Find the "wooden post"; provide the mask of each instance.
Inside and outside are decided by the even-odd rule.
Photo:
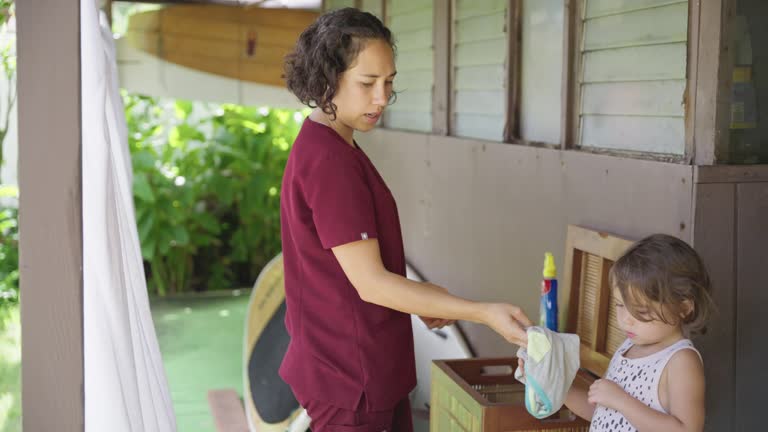
[[[687,79],[684,103],[685,103],[685,149],[684,154],[686,163],[692,163],[695,155],[694,137],[696,105],[696,100],[698,69],[698,48],[700,25],[700,2],[697,0],[691,0],[689,4],[688,37],[687,54]]]
[[[522,22],[522,0],[511,0],[509,4],[507,16],[507,55],[508,59],[506,63],[507,97],[506,101],[505,124],[503,135],[504,142],[512,142],[516,139],[520,138],[519,126],[521,71],[521,44]]]
[[[110,27],[111,28],[113,20],[112,8],[113,0],[105,0],[104,6],[103,8],[108,20]]]
[[[563,43],[562,103],[561,114],[561,134],[560,143],[562,149],[573,148],[580,144],[579,133],[579,114],[580,86],[581,76],[580,72],[581,54],[582,2],[578,0],[565,0]]]
[[[452,26],[451,19],[451,9],[453,1],[434,1],[433,18],[433,39],[434,55],[433,72],[434,76],[432,108],[432,133],[436,135],[447,135],[449,131],[450,117],[451,113],[450,106],[450,94],[451,90],[450,79],[450,56],[452,51],[450,30]]]
[[[81,136],[80,1],[42,0],[24,0],[16,3],[18,52],[19,179],[20,191],[20,266],[22,338],[22,393],[23,427],[24,431],[84,431],[83,293],[82,262]]]
[[[693,24],[697,21],[697,29],[691,32],[692,37],[697,34],[696,47],[697,52],[689,61],[695,58],[696,66],[689,70],[695,70],[695,102],[692,123],[686,125],[688,134],[693,134],[693,161],[695,165],[712,165],[727,158],[727,136],[730,111],[728,91],[730,91],[732,66],[728,60],[729,53],[727,49],[729,21],[733,11],[735,0],[693,0],[695,4],[691,9],[693,15],[698,15],[689,21]]]

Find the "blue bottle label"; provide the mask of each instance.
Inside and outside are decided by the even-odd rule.
[[[540,325],[554,331],[558,331],[558,317],[557,294],[557,279],[546,279],[542,281],[542,289],[540,315]]]

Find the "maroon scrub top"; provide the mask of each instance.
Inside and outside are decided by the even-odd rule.
[[[405,260],[401,229],[395,200],[379,173],[361,149],[350,145],[331,128],[306,118],[289,155],[281,191],[281,224],[287,310],[286,326],[291,339],[279,372],[303,406],[311,400],[323,401],[347,410],[355,410],[364,393],[368,411],[390,410],[415,387],[416,379],[412,329],[410,315],[363,301],[341,268],[330,248],[365,239],[378,239],[383,264],[388,271],[405,276]]]

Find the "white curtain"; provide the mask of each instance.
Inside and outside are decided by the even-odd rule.
[[[81,0],[82,152],[84,318],[85,432],[176,432],[175,417],[149,306],[132,197],[132,174],[123,107],[118,88],[115,49],[112,34],[103,15],[99,12],[95,0]]]

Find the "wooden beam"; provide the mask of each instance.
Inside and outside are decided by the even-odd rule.
[[[522,8],[522,0],[511,0],[507,12],[507,57],[505,78],[507,82],[507,98],[505,102],[505,124],[503,134],[503,138],[504,142],[511,142],[516,139],[520,138],[520,127],[519,123],[520,113],[521,60]]]
[[[694,182],[698,184],[717,183],[755,183],[759,182],[768,183],[768,165],[720,165],[716,166],[696,166],[694,172]]]
[[[18,38],[18,83],[20,226],[20,277],[22,288],[21,316],[22,320],[22,395],[23,429],[29,431],[84,431],[83,310],[81,152],[80,2],[53,0],[25,0],[16,3]]]
[[[696,70],[694,103],[693,109],[692,130],[693,162],[697,165],[712,165],[718,162],[727,160],[727,145],[728,125],[730,113],[729,96],[732,66],[729,61],[728,40],[729,21],[733,14],[735,0],[694,0],[697,4],[691,9],[694,14],[698,8],[697,29],[692,33],[697,33],[695,66],[688,71]]]
[[[445,135],[449,134],[450,114],[450,97],[451,87],[450,59],[452,46],[450,30],[452,26],[451,10],[453,1],[439,1],[434,3],[433,16],[433,39],[434,55],[433,72],[434,76],[433,87],[432,114],[432,133],[436,135]]]

